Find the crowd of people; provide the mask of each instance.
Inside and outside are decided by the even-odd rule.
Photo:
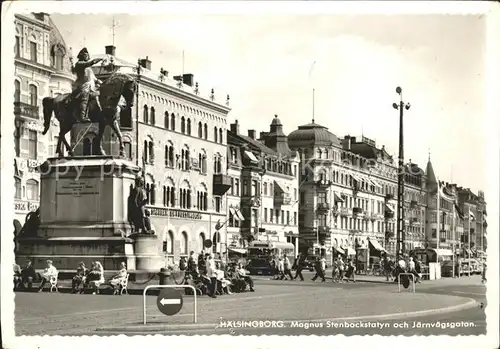
[[[128,272],[124,261],[120,265],[120,269],[118,273],[114,275],[106,282],[104,276],[104,269],[102,265],[99,261],[94,261],[89,269],[84,262],[80,262],[76,270],[76,274],[72,279],[72,293],[83,293],[85,289],[91,289],[93,294],[98,294],[100,285],[107,284],[117,293],[123,285],[123,281],[127,279]],[[33,283],[40,282],[37,291],[41,293],[48,282],[51,285],[57,285],[58,275],[59,273],[52,260],[46,260],[46,267],[43,272],[36,272],[31,261],[29,259],[23,269],[18,264],[14,264],[14,285],[15,289],[31,291],[33,288]]]
[[[419,283],[422,278],[422,263],[417,257],[409,256],[401,256],[397,261],[397,262],[388,256],[384,256],[381,260],[381,264],[383,268],[385,277],[387,281],[391,281],[398,282],[399,275],[403,273],[409,273],[414,275],[414,282]]]
[[[241,263],[231,263],[226,265],[224,258],[216,259],[213,253],[201,253],[196,257],[195,252],[191,251],[187,261],[182,257],[179,263],[180,270],[184,272],[184,284],[194,286],[201,294],[205,294],[216,299],[218,295],[231,294],[234,292],[243,292],[248,287],[251,292],[255,291],[253,281],[248,272]]]

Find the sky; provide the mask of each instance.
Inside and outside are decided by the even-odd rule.
[[[229,93],[231,102],[230,123],[238,119],[242,133],[259,125],[257,132],[267,131],[274,115],[278,115],[287,134],[313,119],[313,88],[315,92],[315,122],[325,126],[338,137],[346,135],[368,137],[397,157],[398,147],[399,113],[391,105],[400,100],[394,89],[399,85],[403,90],[403,100],[412,106],[404,115],[405,158],[425,168],[430,153],[435,172],[439,179],[476,190],[485,190],[487,163],[485,157],[484,125],[486,121],[484,96],[485,84],[486,20],[482,15],[342,15],[336,14],[314,15],[177,14],[173,15],[115,15],[115,43],[118,57],[134,62],[147,55],[152,62],[152,70],[159,72],[162,67],[171,74],[193,73],[202,93],[208,96],[212,87],[219,102],[223,103]],[[112,15],[70,15],[52,14],[54,21],[74,55],[85,45],[91,54],[103,54],[105,45],[113,43]]]

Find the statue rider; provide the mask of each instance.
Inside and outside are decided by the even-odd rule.
[[[77,76],[77,78],[73,85],[73,90],[72,97],[79,97],[78,104],[78,109],[75,117],[81,122],[86,122],[90,121],[87,115],[89,102],[95,101],[99,111],[102,111],[99,100],[97,96],[97,90],[102,81],[97,79],[91,67],[104,59],[101,58],[91,59],[89,54],[87,48],[83,48],[77,55],[78,60],[72,69]]]

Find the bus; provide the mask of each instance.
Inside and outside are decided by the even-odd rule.
[[[282,257],[286,254],[292,266],[295,258],[295,246],[290,243],[275,241],[252,241],[247,249],[248,253],[247,252],[248,263],[247,268],[252,275],[273,275],[274,271],[271,265],[271,261],[276,257]]]

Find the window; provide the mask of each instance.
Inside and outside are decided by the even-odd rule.
[[[26,182],[26,199],[29,200],[38,201],[39,199],[39,185],[37,181],[31,179]]]
[[[14,96],[14,102],[20,102],[21,98],[21,85],[19,81],[17,80],[15,80],[14,83],[15,87]]]
[[[267,187],[267,183],[263,183],[263,193],[264,195],[268,195]]]
[[[268,212],[267,208],[264,208],[264,222],[268,222]]]
[[[219,129],[219,141],[222,145],[223,141],[223,130],[221,129]]]
[[[28,148],[29,152],[29,159],[37,159],[37,151],[38,135],[37,131],[29,130],[29,144]]]
[[[21,43],[21,38],[18,36],[16,36],[15,39],[15,46],[14,50],[15,52],[15,56],[18,57],[20,56],[21,48],[20,41]]]
[[[203,137],[203,131],[202,124],[200,121],[198,124],[198,137],[201,138]]]
[[[290,212],[288,211],[286,211],[286,220],[285,224],[288,225],[290,224]]]
[[[249,181],[245,180],[243,182],[243,196],[247,196],[248,194],[248,182]]]
[[[188,253],[188,239],[187,234],[184,230],[181,234],[180,243],[180,254],[183,255],[187,255]]]
[[[181,152],[181,166],[182,170],[187,171],[190,169],[190,154],[189,150],[185,149],[182,149]]]
[[[149,110],[147,105],[144,105],[143,110],[143,122],[147,124],[149,121]]]
[[[197,193],[197,206],[198,210],[203,211],[207,211],[208,209],[208,195],[206,191],[206,188],[201,188]]]
[[[273,213],[273,209],[270,208],[269,211],[269,222],[272,223],[273,223],[273,217],[274,219]],[[278,212],[277,210],[276,212]]]
[[[169,183],[171,184],[163,187],[163,205],[169,207],[174,207],[175,205],[175,189],[172,183]]]
[[[191,135],[191,121],[189,117],[187,120],[187,124],[186,131],[187,135]]]
[[[127,141],[125,141],[124,144],[125,158],[130,159],[132,159],[132,146],[131,142]]]
[[[164,128],[167,129],[169,128],[169,116],[168,112],[165,112],[164,115]]]
[[[207,140],[208,138],[208,128],[206,122],[204,125],[204,139]]]
[[[35,62],[37,62],[37,43],[32,41],[30,43],[30,59]]]
[[[318,202],[319,204],[326,203],[326,194],[325,192],[321,192],[319,193],[318,194]]]
[[[284,210],[281,210],[281,224],[284,224],[285,214]]]
[[[166,145],[165,148],[165,166],[168,167],[174,167],[174,151],[173,146],[169,145]]]
[[[55,56],[55,68],[58,70],[64,70],[64,56],[61,52],[57,52]]]
[[[181,133],[185,134],[186,128],[185,120],[184,115],[181,119]]]
[[[280,212],[280,210],[275,210],[276,218],[276,223],[279,224]]]
[[[257,188],[257,182],[258,181],[254,180],[252,181],[251,194],[253,196],[254,196],[258,195]]]
[[[15,199],[20,199],[22,198],[21,189],[21,180],[19,178],[15,177],[14,180],[15,178]]]
[[[175,131],[175,116],[172,112],[171,116],[171,120],[170,127],[172,131]]]
[[[37,87],[34,85],[30,85],[29,89],[30,99],[30,105],[35,106],[39,105],[38,104],[38,98]]]
[[[232,163],[236,163],[237,161],[237,150],[235,148],[231,148],[231,161]]]
[[[298,189],[294,188],[294,200],[296,203],[297,199],[297,190]]]
[[[191,190],[185,187],[180,189],[180,207],[186,209],[190,209],[191,207]]]
[[[205,235],[203,232],[199,234],[198,243],[198,251],[203,251],[205,249],[204,244],[204,242],[206,238],[205,239]]]
[[[214,139],[214,143],[215,141],[217,144],[218,140],[218,134],[217,127],[214,127],[214,137],[213,135]]]
[[[155,125],[155,108],[153,107],[151,107],[150,121],[151,125]]]
[[[294,215],[294,225],[297,225],[297,212],[294,212],[293,217]]]
[[[240,190],[239,186],[240,187],[239,183],[240,183],[239,179],[235,179],[234,186],[234,194],[235,196],[239,196],[240,194]]]
[[[163,252],[165,252],[167,254],[173,254],[173,243],[174,241],[173,232],[169,230],[166,237],[166,241],[164,241],[163,246]]]
[[[214,196],[215,202],[215,211],[217,212],[221,212],[222,205],[220,204],[222,204],[222,200],[220,196],[216,196],[215,198]]]

